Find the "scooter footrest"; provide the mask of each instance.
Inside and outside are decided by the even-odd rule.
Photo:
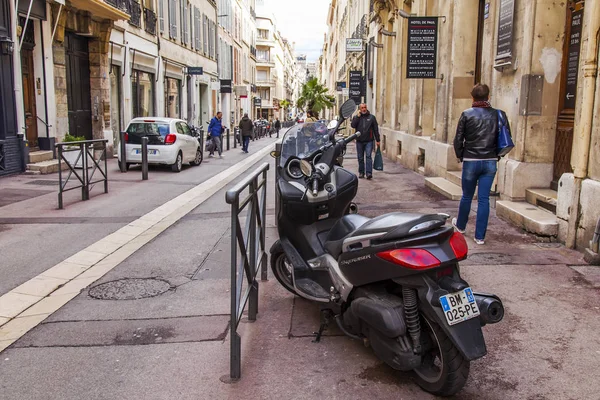
[[[295,284],[297,289],[310,296],[316,298],[324,299],[328,299],[329,295],[327,291],[320,285],[316,282],[310,279],[304,278],[302,279],[296,279]]]

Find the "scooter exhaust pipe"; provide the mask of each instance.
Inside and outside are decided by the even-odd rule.
[[[349,214],[358,214],[359,209],[357,204],[355,203],[351,203],[349,206]]]
[[[478,307],[480,311],[480,316],[481,326],[485,326],[487,324],[492,324],[500,322],[503,318],[504,314],[504,309],[503,305],[501,301],[497,296],[485,294],[474,294],[475,299]]]

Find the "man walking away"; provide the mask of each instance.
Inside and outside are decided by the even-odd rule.
[[[279,138],[279,132],[281,128],[281,123],[277,117],[276,120],[274,124],[275,132],[276,130],[277,136],[275,137]]]
[[[254,125],[252,120],[249,118],[247,113],[245,113],[242,119],[239,124],[240,129],[243,141],[243,145],[242,150],[244,153],[248,153],[248,148],[251,137],[252,137]]]
[[[490,88],[484,84],[477,84],[472,90],[471,95],[473,99],[472,108],[465,110],[460,117],[454,142],[455,154],[463,164],[462,175],[462,189],[463,193],[459,207],[458,218],[452,219],[452,224],[459,232],[464,233],[467,223],[475,190],[478,184],[478,205],[474,241],[480,245],[484,244],[487,229],[490,210],[489,195],[497,170],[497,140],[499,128],[497,110],[491,107],[489,100]],[[500,111],[509,130],[508,121],[505,113]]]
[[[221,136],[223,128],[222,125],[222,112],[219,111],[216,115],[210,122],[208,127],[208,131],[211,137],[215,144],[215,147],[218,151],[220,159],[222,156],[222,151]],[[214,150],[210,152],[209,157],[214,157]]]
[[[378,147],[380,144],[380,136],[376,117],[369,112],[366,104],[362,103],[359,108],[359,114],[354,117],[351,123],[351,127],[357,131],[361,132],[361,135],[356,139],[357,153],[359,165],[359,178],[364,178],[366,173],[367,179],[372,179],[373,175],[373,165],[372,154],[374,149],[373,146],[373,141],[375,140]],[[366,166],[365,163],[365,155],[366,157]]]

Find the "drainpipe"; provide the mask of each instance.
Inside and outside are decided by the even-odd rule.
[[[579,110],[576,114],[576,124],[574,128],[574,135],[571,162],[574,171],[575,185],[571,205],[566,243],[568,248],[575,248],[576,244],[578,223],[581,211],[580,198],[582,183],[588,174],[589,160],[591,144],[593,118],[594,114],[596,82],[598,70],[598,59],[600,28],[600,1],[589,2],[585,10],[588,25],[585,36],[587,40],[583,62],[581,68],[583,75],[583,79],[580,85],[582,95],[579,104]]]

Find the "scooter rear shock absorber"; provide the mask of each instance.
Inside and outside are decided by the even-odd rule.
[[[415,289],[403,288],[402,291],[404,303],[404,309],[408,331],[413,343],[413,350],[415,354],[420,354],[421,350],[420,336],[421,334],[420,320],[417,299],[417,293]]]

